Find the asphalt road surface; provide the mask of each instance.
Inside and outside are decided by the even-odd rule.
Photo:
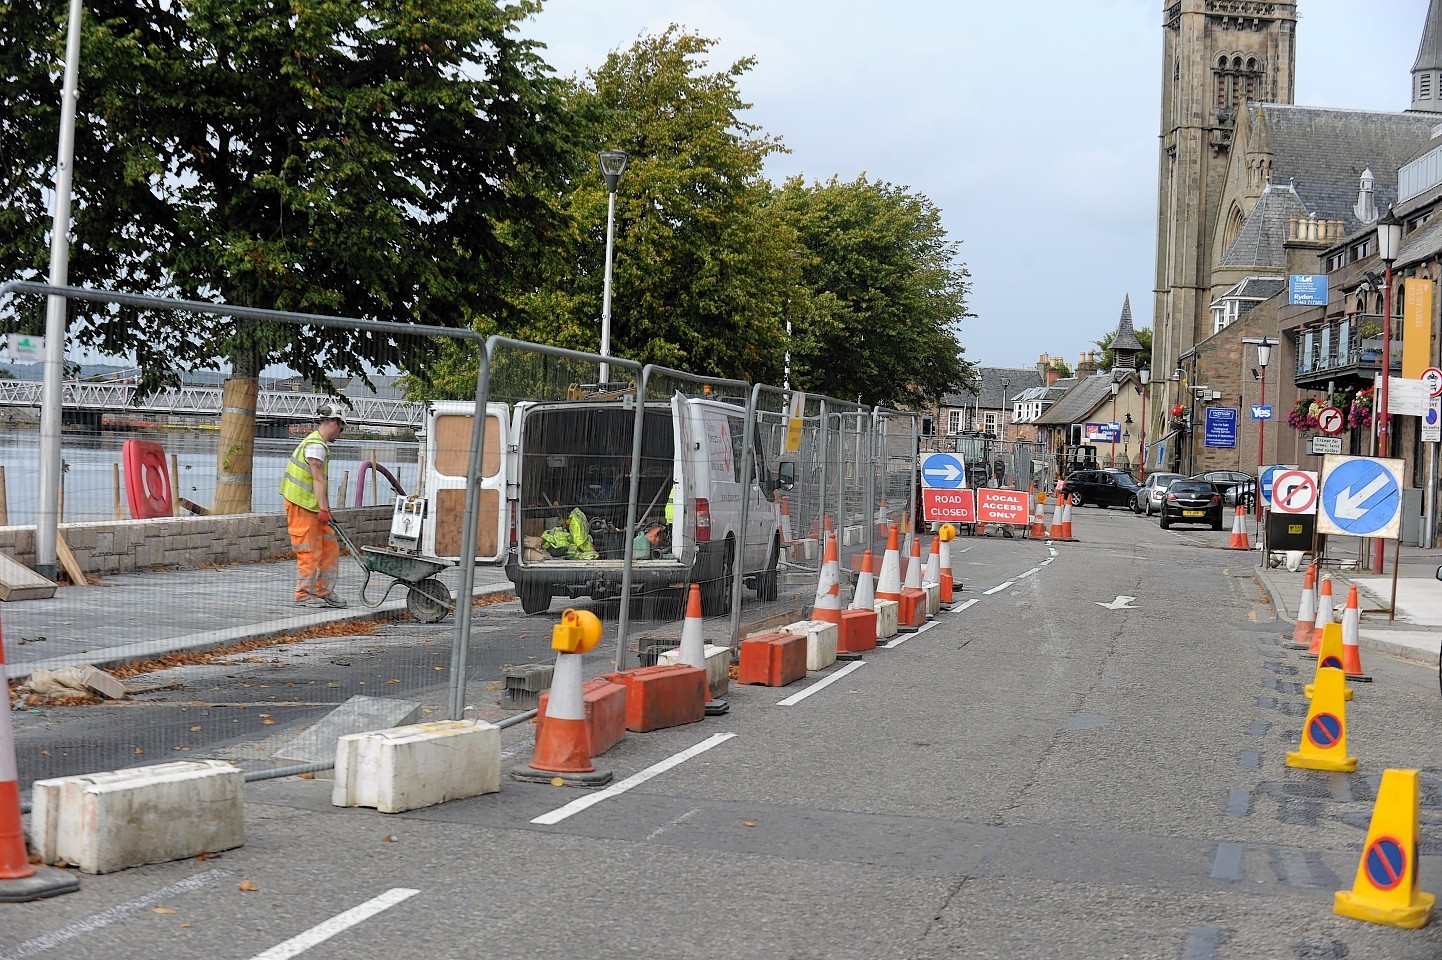
[[[1283,756],[1298,746],[1312,664],[1279,646],[1284,631],[1252,569],[1256,554],[1224,550],[1229,531],[1165,531],[1128,511],[1081,508],[1073,515],[1077,544],[987,538],[959,541],[955,561],[968,603],[921,633],[783,689],[733,687],[729,715],[626,739],[598,760],[622,786],[605,794],[504,780],[501,792],[402,815],[330,807],[327,779],[283,779],[248,786],[246,846],[222,855],[83,878],[80,892],[37,904],[0,906],[0,957],[400,959],[454,957],[1176,958],[1431,958],[1442,954],[1442,921],[1412,932],[1334,916],[1333,892],[1350,888],[1384,768],[1421,769],[1421,890],[1441,887],[1442,755],[1435,670],[1373,654],[1347,713],[1349,749],[1361,761],[1353,775],[1287,768]],[[507,767],[529,759],[529,724],[504,731]]]

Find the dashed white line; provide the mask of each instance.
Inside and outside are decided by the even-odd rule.
[[[389,908],[419,893],[417,889],[393,888],[385,893],[327,920],[292,938],[254,957],[253,960],[288,960]]]
[[[620,795],[691,758],[709,750],[734,737],[736,733],[723,733],[714,735],[699,743],[602,790],[582,797],[555,810],[532,819],[531,823],[543,825],[554,825],[607,799]]]
[[[810,685],[797,693],[778,702],[782,706],[792,706],[829,685],[846,676],[865,665],[865,661],[858,660],[848,664],[822,680]]]
[[[898,635],[882,646],[887,649],[898,647],[903,643],[912,638],[938,625],[939,621],[934,620],[930,620],[912,632]]]
[[[177,896],[200,888],[230,875],[229,871],[214,869],[196,875],[131,901],[115,906],[52,932],[17,945],[9,950],[0,953],[0,960],[19,960],[37,955],[74,938],[109,925],[156,904],[163,903]]]
[[[971,598],[960,604],[952,607],[949,613],[959,613],[978,603],[980,598]]]
[[[1019,580],[1025,579],[1041,571],[1041,566],[1037,566],[1030,569],[1017,576],[1016,579]]]
[[[1015,584],[1015,580],[1008,580],[988,590],[983,591],[984,595],[992,595],[1000,592]]]

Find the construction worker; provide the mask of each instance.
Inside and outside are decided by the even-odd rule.
[[[296,446],[286,466],[280,489],[285,505],[289,535],[296,555],[298,571],[294,597],[296,603],[344,608],[348,603],[333,591],[339,565],[339,547],[332,524],[328,487],[328,465],[329,445],[337,439],[345,427],[345,408],[337,402],[327,400],[317,411],[318,426]]]

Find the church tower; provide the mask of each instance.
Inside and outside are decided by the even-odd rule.
[[[1290,104],[1294,101],[1296,3],[1291,0],[1164,0],[1160,157],[1153,357],[1154,368],[1162,372],[1175,366],[1180,355],[1211,332],[1209,308],[1214,237],[1237,117],[1248,101]]]

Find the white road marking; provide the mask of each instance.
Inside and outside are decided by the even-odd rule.
[[[227,870],[213,869],[188,878],[131,901],[115,906],[52,932],[30,940],[0,953],[0,960],[20,960],[40,954],[74,938],[109,925],[140,911],[202,887],[231,875]]]
[[[931,620],[910,633],[898,635],[883,646],[888,649],[896,647],[910,639],[938,625],[939,621]]]
[[[979,598],[971,598],[964,602],[951,608],[950,613],[958,613],[965,610],[979,602]]]
[[[1050,555],[1054,560],[1058,555],[1058,551],[1053,547],[1049,545],[1048,547],[1048,551]]]
[[[968,552],[974,548],[971,546],[966,546],[968,547],[959,548],[951,552],[956,554],[960,554]]]
[[[714,735],[699,743],[600,791],[586,795],[560,808],[532,819],[531,824],[554,825],[607,799],[620,795],[691,758],[711,749],[736,736],[735,732]]]
[[[1017,580],[1021,580],[1040,572],[1041,567],[1037,566],[1026,571],[1016,577]]]
[[[850,663],[825,678],[811,685],[791,696],[779,701],[777,705],[792,706],[865,665],[865,661],[858,660]]]
[[[404,888],[394,888],[378,896],[317,925],[302,933],[255,956],[252,960],[288,960],[366,920],[373,916],[418,894],[420,890]]]
[[[992,595],[1000,592],[1015,584],[1013,579],[1002,583],[988,590],[983,591],[984,595]]]

